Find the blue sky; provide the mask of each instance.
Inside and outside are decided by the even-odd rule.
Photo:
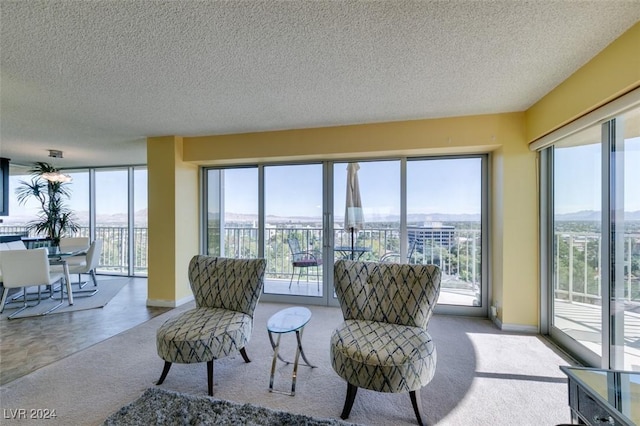
[[[556,213],[561,214],[570,213],[585,210],[600,210],[602,185],[601,176],[601,144],[594,144],[555,149],[555,201]],[[625,140],[624,149],[624,212],[640,211],[640,137]]]
[[[97,170],[96,175],[96,206],[98,214],[105,215],[122,214],[127,212],[127,170]],[[67,203],[70,208],[76,211],[89,211],[89,181],[87,172],[70,172],[73,179],[69,187],[71,191],[71,197]],[[38,205],[33,199],[23,206],[18,204],[15,195],[15,189],[21,180],[31,181],[29,175],[10,176],[10,195],[11,200],[10,211],[11,216],[22,216],[32,214],[34,210],[38,209]],[[146,169],[136,169],[134,173],[134,198],[135,210],[147,209],[147,176]],[[4,221],[9,222],[10,218]]]
[[[408,213],[458,213],[480,214],[480,158],[458,159],[410,161],[408,165]],[[322,166],[318,164],[301,165],[265,166],[265,206],[268,215],[318,217],[322,215]],[[400,215],[400,160],[360,162],[359,183],[365,216],[370,215]],[[258,206],[257,195],[257,184],[258,176],[256,168],[226,170],[225,180],[226,190],[225,207],[227,212],[256,214]],[[346,173],[347,163],[335,163],[334,168],[334,214],[337,219],[343,217],[346,195]]]
[[[480,214],[480,160],[476,158],[463,159],[434,159],[409,161],[407,167],[407,202],[409,214],[423,213]],[[562,214],[586,210],[600,210],[601,179],[600,174],[600,144],[593,144],[556,149],[556,213]],[[322,212],[322,166],[318,164],[270,166],[265,167],[267,215],[319,217]],[[365,216],[388,215],[400,215],[400,162],[396,160],[360,162],[359,181]],[[226,211],[236,213],[257,214],[257,168],[227,170]],[[107,215],[125,213],[127,203],[126,170],[97,170],[97,213]],[[625,140],[624,166],[625,192],[625,211],[640,211],[640,137]],[[347,162],[334,164],[334,215],[337,220],[344,215]],[[72,196],[68,206],[77,211],[88,211],[88,174],[84,172],[73,173]],[[147,208],[146,190],[147,184],[146,170],[137,170],[135,174],[135,211]],[[38,206],[32,202],[25,206],[19,206],[15,200],[14,190],[19,181],[29,176],[10,176],[11,215],[20,216],[28,214]]]

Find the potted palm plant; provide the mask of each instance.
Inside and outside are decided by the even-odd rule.
[[[23,206],[29,199],[34,199],[39,203],[40,207],[38,218],[31,221],[27,224],[27,229],[38,235],[43,235],[47,237],[54,248],[58,248],[61,237],[72,234],[78,230],[75,215],[68,207],[66,203],[71,194],[68,184],[69,180],[52,178],[52,176],[64,176],[51,164],[43,162],[36,162],[30,170],[31,182],[21,181],[16,191],[16,196],[19,203]]]

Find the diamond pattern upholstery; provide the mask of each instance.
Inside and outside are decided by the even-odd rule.
[[[348,417],[357,387],[383,392],[416,392],[431,381],[435,372],[437,357],[435,344],[426,329],[440,292],[441,271],[436,265],[416,265],[338,260],[334,266],[334,286],[345,320],[332,334],[330,345],[331,363],[337,374],[348,382],[349,388],[343,412],[343,419]],[[422,424],[419,412],[414,401],[418,422]],[[416,399],[412,393],[412,402]]]
[[[194,295],[196,307],[168,320],[158,329],[156,339],[158,355],[166,362],[165,370],[158,384],[162,383],[171,363],[190,363],[211,362],[239,350],[248,363],[244,348],[249,341],[253,325],[253,314],[263,288],[266,261],[262,259],[232,259],[197,255],[190,261],[188,273],[191,288]]]
[[[421,388],[431,380],[435,372],[436,360],[435,345],[426,330],[419,328],[369,321],[346,320],[333,334],[331,339],[332,355],[332,366],[337,373],[348,382],[359,387],[382,392],[407,392]]]

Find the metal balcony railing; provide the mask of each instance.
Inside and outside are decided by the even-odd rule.
[[[103,240],[103,249],[99,263],[98,272],[105,273],[122,274],[126,275],[129,274],[129,233],[127,227],[96,227],[96,239]],[[148,227],[141,228],[134,228],[133,236],[135,251],[134,257],[133,274],[143,276],[147,275],[148,243]],[[29,233],[25,226],[3,226],[0,226],[0,234],[16,234],[26,236],[36,236]],[[89,227],[80,227],[78,231],[74,236],[89,236]]]
[[[554,239],[555,248],[554,269],[554,294],[557,299],[594,304],[601,304],[600,272],[601,268],[601,239],[599,234],[583,232],[556,232]],[[438,231],[430,228],[428,232],[413,232],[416,228],[411,228],[409,237],[415,239],[416,247],[409,262],[413,263],[438,265],[448,280],[443,286],[478,287],[481,280],[481,248],[480,231],[476,229],[449,229]],[[290,235],[295,235],[304,249],[322,251],[323,231],[318,227],[306,227],[298,224],[291,227],[268,227],[265,231],[265,256],[268,260],[266,278],[285,279],[292,275],[291,255],[287,242]],[[97,227],[95,236],[105,242],[100,262],[99,271],[104,273],[129,274],[128,227]],[[623,271],[619,275],[618,280],[624,287],[616,293],[616,299],[640,303],[640,233],[625,234],[618,245],[622,250]],[[224,227],[224,254],[215,249],[219,246],[220,235],[216,228],[209,228],[210,253],[217,255],[223,254],[228,257],[245,258],[258,256],[258,229],[251,227]],[[399,252],[400,238],[399,229],[377,228],[366,228],[356,234],[355,245],[370,248],[360,259],[375,262],[388,252]],[[148,262],[148,228],[134,228],[134,275],[147,275]],[[350,233],[337,228],[334,232],[334,242],[336,246],[351,244]],[[26,227],[0,225],[0,234],[26,234]],[[79,230],[78,235],[88,237],[89,229],[85,227]]]
[[[435,231],[431,228],[426,235],[414,232],[413,236],[416,240],[416,245],[411,258],[410,263],[438,265],[446,276],[455,278],[447,282],[469,287],[479,286],[481,279],[481,250],[480,231],[476,229]],[[265,229],[265,256],[268,260],[266,274],[266,278],[277,279],[289,278],[292,274],[291,255],[287,242],[289,236],[295,236],[303,249],[321,253],[323,249],[323,230],[318,227],[269,227]],[[209,228],[210,253],[235,258],[248,258],[258,256],[257,228],[224,227],[224,253],[218,250],[220,238],[217,228]],[[390,252],[399,252],[400,244],[400,233],[398,229],[376,228],[367,228],[357,233],[354,245],[368,248],[359,259],[365,261],[378,261],[384,255]],[[351,246],[351,233],[337,228],[334,232],[334,246]]]
[[[598,305],[602,304],[601,297],[600,273],[602,266],[601,253],[602,243],[600,234],[581,232],[556,232],[554,236],[554,295],[556,299]],[[640,233],[627,233],[616,243],[618,256],[622,266],[615,272],[617,284],[616,292],[614,296],[618,301],[636,302],[640,303]]]

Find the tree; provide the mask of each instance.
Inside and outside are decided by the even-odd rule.
[[[39,235],[44,235],[50,239],[53,246],[59,246],[60,238],[78,231],[78,225],[74,214],[64,202],[70,198],[70,191],[66,182],[51,181],[44,179],[43,174],[59,172],[56,168],[46,162],[36,162],[30,171],[32,178],[30,182],[22,181],[16,190],[17,201],[23,206],[30,199],[35,199],[40,205],[40,210],[37,218],[27,224],[27,229]]]

